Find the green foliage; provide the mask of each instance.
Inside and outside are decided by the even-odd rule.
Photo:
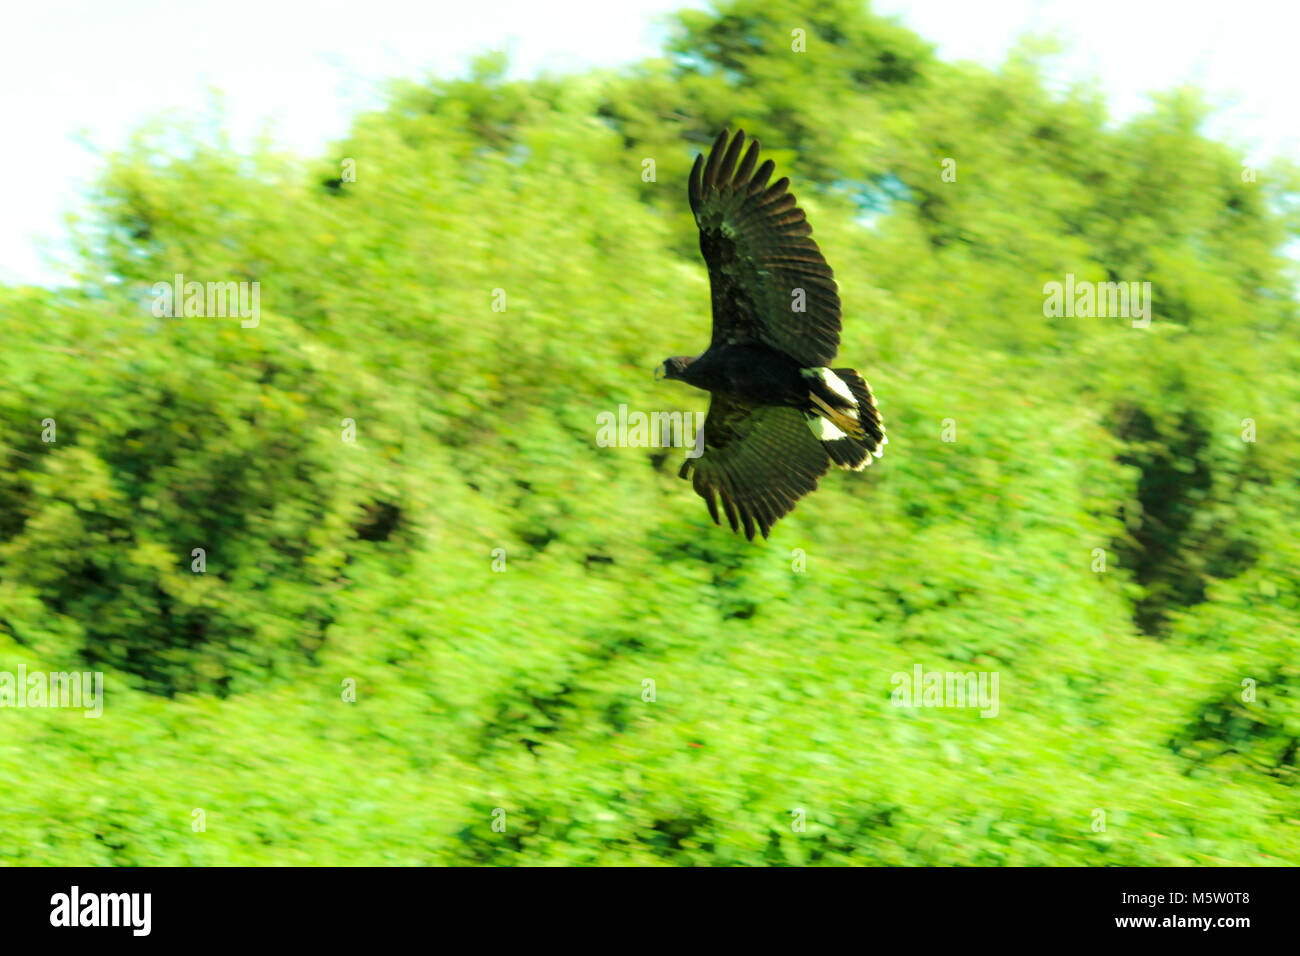
[[[1193,91],[1175,90],[1130,124],[1114,125],[1090,88],[1052,91],[1045,55],[1025,46],[998,71],[941,62],[921,39],[855,5],[740,1],[679,16],[666,57],[615,72],[511,82],[499,56],[484,56],[465,80],[395,85],[388,109],[359,117],[349,138],[307,165],[264,150],[240,157],[213,131],[149,129],[110,163],[86,225],[76,284],[56,291],[0,288],[0,670],[104,670],[105,712],[0,708],[3,862],[78,864],[793,864],[1148,865],[1300,862],[1295,812],[1300,442],[1289,425],[1300,398],[1294,272],[1279,250],[1300,231],[1300,171],[1281,163],[1246,181],[1237,151],[1198,132],[1207,112]],[[597,447],[600,412],[704,409],[705,396],[650,379],[656,361],[706,344],[708,289],[684,195],[690,160],[725,125],[744,125],[789,174],[840,282],[846,317],[841,359],[871,379],[891,436],[883,460],[861,475],[834,474],[758,545],[717,528],[677,471],[681,450]],[[999,675],[999,713],[893,706],[893,676],[923,669]],[[1045,315],[1045,282],[1150,281],[1153,321]],[[260,283],[261,319],[154,316],[151,289],[185,279]]]

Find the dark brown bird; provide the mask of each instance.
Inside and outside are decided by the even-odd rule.
[[[707,159],[698,154],[690,175],[688,193],[711,283],[713,330],[709,347],[699,357],[679,356],[666,359],[655,375],[681,381],[712,393],[699,459],[687,459],[679,472],[705,501],[715,523],[719,523],[718,499],[733,531],[742,529],[750,541],[758,529],[766,539],[774,522],[793,509],[799,498],[815,489],[831,464],[858,471],[880,456],[887,439],[870,387],[852,368],[829,368],[838,351],[841,315],[837,286],[785,177],[767,186],[775,164],[770,159],[757,166],[759,144],[755,139],[741,158],[746,138],[742,129],[729,143],[725,129],[716,140]]]

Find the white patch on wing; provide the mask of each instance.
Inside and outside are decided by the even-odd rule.
[[[822,369],[823,380],[831,389],[851,403],[856,407],[858,403],[848,385],[838,376],[828,368]]]
[[[816,414],[808,413],[807,418],[809,426],[815,437],[822,441],[841,439],[847,437],[846,433],[829,421]]]
[[[834,392],[857,408],[858,403],[848,385],[828,367],[800,369],[802,375],[809,378],[818,377]]]

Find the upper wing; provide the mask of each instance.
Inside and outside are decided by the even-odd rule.
[[[742,129],[727,146],[728,131],[723,129],[706,160],[698,154],[689,179],[689,199],[700,233],[700,245],[711,279],[714,345],[730,342],[760,342],[785,353],[805,367],[829,366],[838,349],[841,321],[840,302],[833,274],[810,235],[812,230],[793,195],[787,192],[788,177],[766,186],[775,164],[768,159],[754,172],[760,144],[755,140],[737,167],[745,137]],[[795,289],[803,290],[805,312],[793,311]]]
[[[793,509],[798,499],[816,488],[820,477],[829,469],[829,456],[812,434],[800,409],[777,406],[749,406],[714,392],[704,427],[704,450],[700,459],[687,459],[679,475],[685,479],[694,468],[693,489],[705,500],[714,522],[720,524],[716,496],[720,498],[733,532],[743,526],[747,538],[752,541],[756,525],[766,539],[773,523]]]

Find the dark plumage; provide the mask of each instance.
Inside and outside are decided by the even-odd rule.
[[[754,140],[741,158],[746,138],[741,130],[729,141],[726,129],[716,139],[708,157],[697,156],[690,175],[689,200],[700,234],[700,247],[709,271],[714,329],[708,349],[697,357],[669,357],[660,368],[664,376],[711,392],[712,399],[704,427],[704,454],[683,464],[680,473],[704,499],[714,521],[720,524],[718,500],[732,528],[752,540],[757,529],[766,538],[773,524],[792,509],[799,498],[813,490],[831,463],[858,471],[880,455],[887,438],[868,383],[853,369],[828,367],[837,354],[841,324],[840,303],[833,274],[810,235],[812,230],[783,178],[768,186],[774,165],[770,159],[757,166],[759,143]]]

